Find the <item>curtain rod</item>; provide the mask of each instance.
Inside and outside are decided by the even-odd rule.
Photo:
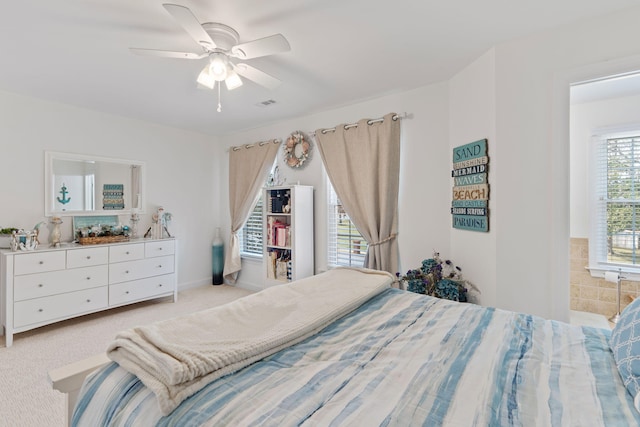
[[[271,142],[278,144],[282,141],[279,139],[273,139],[271,140],[265,141],[249,144],[238,146],[230,147],[227,151],[234,150],[232,151],[237,151],[243,148],[248,149],[254,147],[257,143],[260,147]],[[411,118],[411,114],[404,112],[401,114],[395,114],[392,118],[393,121],[409,118]],[[382,116],[381,118],[371,119],[367,121],[368,126],[373,124],[381,122],[385,119]],[[347,129],[358,126],[358,123],[353,123],[345,125],[344,124],[344,128]],[[336,128],[322,129],[321,131],[323,134],[329,132],[333,132],[337,129]],[[315,138],[316,134],[314,130],[310,132],[307,132],[308,135]]]
[[[395,121],[411,117],[408,113],[404,112],[401,114],[395,114],[391,119]],[[367,125],[371,125],[375,123],[383,122],[384,118],[382,116],[381,118],[371,119],[367,121]],[[322,129],[320,133],[324,134],[328,132],[335,132],[337,128],[333,127],[335,128]],[[358,126],[358,123],[352,123],[344,125],[345,130]],[[308,132],[309,136],[315,137],[316,135],[315,131]]]
[[[254,147],[257,143],[259,146],[263,146],[269,143],[279,144],[282,141],[279,139],[273,139],[271,140],[270,140],[258,142],[251,144],[247,144],[239,146],[230,147],[228,151],[233,150],[233,151],[237,151],[243,148],[248,149]]]

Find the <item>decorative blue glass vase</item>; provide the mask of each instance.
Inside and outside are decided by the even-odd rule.
[[[217,227],[215,233],[212,245],[212,285],[218,285],[223,284],[224,252],[224,246],[223,241],[220,235],[220,227]]]

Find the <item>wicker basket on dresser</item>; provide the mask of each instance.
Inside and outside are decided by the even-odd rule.
[[[0,251],[0,317],[7,347],[12,345],[14,334],[74,317],[144,300],[170,296],[176,301],[177,297],[176,264],[176,243],[175,239],[145,240],[140,239],[122,243],[95,245],[88,247],[77,245],[60,248],[47,248],[26,252]]]

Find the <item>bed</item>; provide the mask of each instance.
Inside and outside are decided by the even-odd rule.
[[[392,276],[363,270],[342,269],[264,291],[281,301],[285,290],[301,297],[300,313],[296,309],[284,314],[286,329],[311,310],[309,304],[316,303],[332,315],[311,326],[306,325],[304,333],[291,335],[287,330],[265,354],[250,354],[242,364],[223,371],[192,390],[174,406],[166,407],[146,373],[123,368],[131,362],[108,362],[84,380],[70,421],[73,426],[156,426],[332,426],[355,425],[416,426],[615,426],[640,425],[640,413],[635,407],[629,382],[620,371],[614,351],[628,351],[624,341],[629,338],[629,328],[614,332],[616,346],[613,352],[611,330],[574,326],[525,314],[448,301],[391,288]],[[322,298],[337,289],[349,287],[362,276],[374,283],[367,292],[337,310]],[[253,308],[250,295],[248,305],[240,306],[243,317]],[[276,322],[262,328],[270,333],[279,328]],[[110,358],[119,359],[113,353],[123,342],[110,346]],[[202,372],[188,379],[190,385],[202,378]],[[186,371],[198,371],[190,360]]]

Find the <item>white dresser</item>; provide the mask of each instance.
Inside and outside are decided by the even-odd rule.
[[[7,347],[12,345],[13,335],[48,324],[90,313],[140,301],[162,297],[172,296],[174,303],[177,299],[176,260],[176,243],[174,239],[151,240],[141,239],[122,243],[87,246],[76,245],[63,248],[45,248],[30,252],[13,252],[6,250],[0,251],[0,317]]]

